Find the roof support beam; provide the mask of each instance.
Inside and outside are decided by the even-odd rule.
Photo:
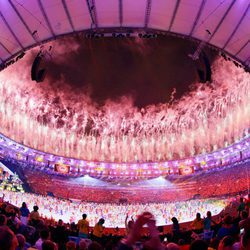
[[[66,14],[70,25],[73,31],[75,31],[74,24],[73,24],[71,16],[68,9],[67,4],[65,0],[62,0],[62,3]]]
[[[189,34],[189,36],[193,36],[192,35],[196,27],[201,15],[205,5],[206,1],[207,0],[202,0],[201,4],[199,8],[199,10],[197,14],[191,30]]]
[[[240,20],[239,21],[231,34],[227,40],[222,48],[224,50],[232,39],[237,31],[242,22],[246,16],[246,14],[247,14],[250,7],[250,4],[248,4],[248,5]]]
[[[12,54],[4,44],[0,41],[0,44],[8,54],[12,55]]]
[[[96,29],[98,26],[97,16],[96,9],[95,0],[86,0],[88,8],[92,23],[91,26],[91,28],[95,27]]]
[[[12,28],[11,28],[9,24],[3,15],[1,11],[0,14],[0,15],[4,22],[7,27],[14,38],[19,46],[23,49],[24,49],[24,47],[20,41],[17,36],[14,32]]]
[[[172,31],[171,30],[172,27],[177,13],[179,5],[180,5],[181,0],[177,0],[176,3],[175,7],[171,20],[168,30],[168,31]]]
[[[44,8],[42,3],[41,0],[38,0],[39,6],[43,15],[44,18],[46,22],[48,28],[53,37],[55,37],[55,34],[53,30],[47,15]]]
[[[22,23],[25,27],[28,32],[34,41],[37,42],[34,36],[33,35],[31,30],[28,25],[25,21],[20,13],[16,7],[13,3],[12,0],[8,0],[12,8],[15,12],[21,21]]]
[[[120,27],[124,26],[123,25],[123,0],[119,0],[119,19]]]
[[[245,67],[248,69],[248,73],[250,69],[250,56],[244,63]]]
[[[212,33],[207,42],[210,42],[221,26],[223,22],[232,8],[233,6],[236,2],[235,0],[232,0],[229,6],[223,16],[213,32]]]
[[[247,40],[249,41],[245,41],[247,42],[243,44],[243,45],[238,51],[235,55],[236,57],[250,42],[250,40]]]
[[[244,62],[244,64],[247,64],[245,65],[250,66],[250,55]]]
[[[144,27],[147,28],[148,26],[149,21],[150,17],[152,4],[152,0],[147,0],[147,4],[145,14]]]

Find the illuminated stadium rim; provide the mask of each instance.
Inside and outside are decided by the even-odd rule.
[[[158,29],[137,27],[123,27],[117,28],[118,27],[113,28],[102,28],[88,29],[80,31],[67,33],[58,35],[44,40],[38,43],[32,44],[32,45],[22,49],[22,50],[15,53],[6,60],[2,60],[0,64],[0,73],[4,69],[13,64],[19,60],[23,57],[25,52],[34,48],[62,38],[73,36],[82,36],[89,39],[98,39],[98,37],[93,37],[93,35],[102,35],[105,37],[114,37],[114,34],[118,35],[123,34],[125,39],[127,33],[131,37],[139,37],[139,34],[145,35],[147,34],[151,35],[164,36],[170,36],[188,40],[189,41],[199,44],[202,40],[188,35]],[[238,62],[244,69],[250,70],[250,64],[246,64],[248,61],[243,61],[239,58],[227,51],[210,43],[206,43],[206,47],[214,50],[220,53],[228,56],[228,58]],[[150,38],[140,38],[143,39],[154,39],[154,37]],[[116,37],[116,39],[123,39],[120,37]]]
[[[133,162],[125,163],[93,161],[89,161],[60,156],[53,154],[43,152],[18,143],[13,140],[8,138],[0,133],[0,154],[17,160],[26,162],[49,170],[54,171],[54,164],[60,164],[69,166],[69,175],[80,176],[87,174],[93,177],[114,176],[112,177],[151,178],[174,174],[187,174],[204,169],[210,169],[233,163],[246,159],[250,157],[250,136],[246,137],[228,147],[202,155],[181,159],[156,162]],[[21,59],[20,55],[25,51],[29,50],[39,45],[45,44],[54,40],[74,35],[79,35],[91,39],[99,39],[97,38],[90,38],[92,34],[103,35],[106,37],[112,37],[114,33],[117,35],[121,34],[125,35],[130,33],[130,37],[139,37],[139,34],[164,35],[169,35],[198,43],[202,41],[187,35],[161,30],[145,28],[123,27],[121,28],[104,28],[92,29],[60,35],[47,39],[38,44],[34,44],[15,54],[4,64],[0,65],[0,71],[5,68]],[[207,43],[206,46],[219,52],[226,54],[233,60],[237,61],[247,68],[247,66],[237,58],[226,51],[212,44]],[[184,168],[185,173],[179,171]],[[144,39],[155,39],[153,38],[141,38]],[[118,37],[115,39],[123,39]]]
[[[196,156],[178,160],[164,161],[160,162],[130,163],[100,162],[80,160],[66,157],[58,156],[51,154],[42,152],[22,145],[0,134],[0,156],[3,158],[9,158],[23,162],[29,163],[31,165],[39,167],[44,170],[49,170],[53,172],[56,164],[60,166],[67,167],[67,172],[61,174],[76,176],[82,176],[87,174],[93,177],[107,177],[111,176],[119,178],[130,178],[134,179],[147,178],[153,178],[161,176],[174,175],[188,175],[197,171],[216,168],[231,164],[250,158],[250,135],[240,141],[230,146],[211,153]]]

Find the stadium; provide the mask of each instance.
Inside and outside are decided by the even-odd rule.
[[[58,227],[57,221],[62,219],[65,227],[77,223],[85,213],[91,229],[87,234],[92,243],[97,241],[106,249],[120,249],[117,242],[126,234],[125,222],[129,217],[133,221],[145,212],[149,212],[159,229],[159,234],[165,239],[175,218],[184,225],[193,221],[199,212],[205,219],[209,210],[215,217],[229,215],[236,220],[242,211],[248,210],[250,155],[250,71],[250,2],[245,0],[196,0],[135,0],[5,0],[0,2],[0,182],[0,191],[3,204],[9,204],[18,210],[24,201],[30,210],[35,206],[39,207],[39,223],[34,225],[31,218],[26,226],[36,231],[30,238],[25,234],[27,242],[33,247],[41,225]],[[168,241],[177,243],[181,239],[192,245],[191,236],[178,229],[178,235],[172,230]],[[105,221],[103,237],[95,237],[95,226],[102,217]],[[214,239],[224,224],[223,220],[215,223],[209,240]],[[68,240],[78,244],[76,249],[80,249],[80,229],[76,227],[77,233],[69,236]],[[52,237],[60,249],[66,249],[66,243]],[[116,241],[116,248],[108,248],[105,244],[111,239]],[[144,249],[173,249],[159,242],[159,246]],[[245,204],[243,209],[232,212],[232,207],[240,206],[242,198]],[[107,238],[116,228],[121,229],[114,238]],[[232,243],[238,243],[231,232]],[[146,239],[152,239],[150,231]],[[21,220],[22,214],[17,213],[17,217]]]

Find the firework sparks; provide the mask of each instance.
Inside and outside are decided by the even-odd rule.
[[[27,73],[21,71],[28,65],[23,61],[23,68],[18,65],[14,65],[8,68],[0,74],[0,111],[1,133],[20,143],[39,150],[65,156],[94,161],[128,162],[163,161],[178,158],[182,158],[212,151],[233,143],[245,136],[250,124],[250,79],[249,75],[229,62],[218,59],[213,66],[213,82],[208,85],[196,84],[196,89],[183,96],[180,100],[169,103],[154,105],[150,105],[140,109],[134,105],[132,96],[123,96],[117,101],[107,100],[103,105],[99,105],[93,101],[88,93],[74,94],[70,89],[58,87],[57,93],[46,83],[38,87],[28,80]],[[63,85],[63,78],[56,83],[59,87]]]

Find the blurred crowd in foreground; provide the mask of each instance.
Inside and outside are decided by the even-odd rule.
[[[172,226],[168,232],[162,232],[161,228],[157,227],[155,218],[153,212],[144,212],[133,217],[128,214],[124,222],[126,229],[125,233],[118,228],[114,228],[112,232],[105,230],[105,219],[99,218],[94,227],[90,227],[88,219],[88,214],[83,213],[76,223],[64,223],[63,218],[57,221],[51,220],[41,217],[38,206],[34,206],[32,212],[24,201],[20,208],[6,202],[2,198],[0,209],[0,250],[24,250],[28,249],[49,250],[105,249],[116,249],[120,250],[127,249],[132,249],[159,250],[163,249],[172,250],[195,250],[211,249],[228,250],[237,250],[250,249],[250,220],[249,216],[250,200],[250,196],[245,198],[241,197],[238,201],[234,200],[217,217],[213,217],[211,212],[208,210],[204,219],[198,211],[194,217],[193,221],[187,225],[184,230],[178,219],[178,214],[171,218]]]

